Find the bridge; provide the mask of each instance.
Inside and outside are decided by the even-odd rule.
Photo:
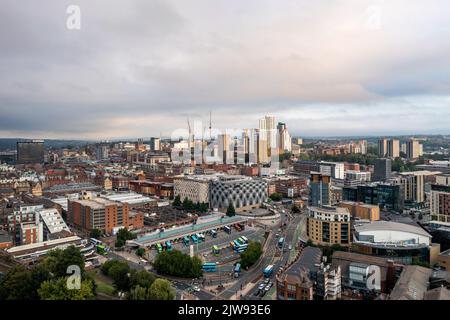
[[[134,240],[128,240],[127,245],[143,247],[149,247],[158,243],[162,243],[166,241],[170,241],[176,239],[182,238],[185,236],[189,236],[193,235],[197,233],[201,233],[215,229],[240,223],[247,223],[248,218],[240,216],[232,216],[234,217],[222,216],[224,217],[217,218],[203,222],[198,222],[191,225],[174,228],[164,231],[158,231],[147,234]]]

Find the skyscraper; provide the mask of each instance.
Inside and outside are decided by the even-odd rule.
[[[150,140],[150,150],[153,151],[159,151],[161,150],[160,143],[160,138],[152,137]]]
[[[17,148],[17,164],[36,164],[44,162],[44,140],[32,140],[30,141],[25,141],[17,142],[16,146]]]
[[[387,143],[387,157],[390,158],[396,158],[400,156],[400,144],[398,139],[389,139]]]
[[[391,176],[392,160],[387,158],[379,158],[375,160],[374,165],[374,175],[372,180],[375,181],[381,181],[389,179]]]
[[[380,139],[378,142],[378,156],[381,157],[386,157],[387,153],[387,139]]]
[[[420,155],[420,146],[421,146],[418,140],[414,139],[410,139],[407,143],[406,152],[408,160],[409,159],[417,159]]]
[[[259,132],[260,138],[261,140],[265,140],[267,143],[267,152],[269,159],[270,157],[272,148],[276,148],[277,146],[276,132],[275,119],[273,116],[265,116],[265,117],[259,120]]]
[[[278,131],[278,135],[279,143],[278,142],[279,148],[279,154],[282,154],[286,152],[292,152],[291,137],[288,131],[285,123],[283,123],[279,122],[277,127]]]

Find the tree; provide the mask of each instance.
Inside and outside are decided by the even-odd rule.
[[[241,265],[243,268],[247,268],[254,264],[260,257],[262,254],[262,248],[261,243],[257,242],[250,242],[246,251],[244,251],[241,255]]]
[[[181,202],[180,195],[178,195],[174,198],[173,205],[175,207],[179,207],[177,208],[181,207],[182,203]]]
[[[230,203],[227,209],[226,214],[226,215],[230,217],[235,216],[235,209],[232,203],[230,201]]]
[[[183,201],[183,209],[189,211],[194,209],[194,205],[192,201],[186,197],[185,197]]]
[[[108,276],[109,276],[113,279],[113,283],[115,287],[118,291],[128,291],[130,288],[130,268],[126,262],[119,261],[115,261],[117,262],[111,266],[108,271]]]
[[[134,287],[139,286],[143,288],[148,289],[152,285],[156,278],[154,275],[144,270],[140,270],[142,271],[132,272],[130,279],[130,283],[131,287]]]
[[[140,256],[141,257],[144,255],[145,251],[146,250],[142,248],[138,248],[136,251],[136,255]]]
[[[138,285],[131,289],[129,294],[128,297],[129,300],[147,300],[148,294],[148,290],[145,288]]]
[[[102,234],[101,230],[97,229],[92,229],[90,232],[90,237],[92,238],[99,239],[102,235]]]
[[[136,238],[136,235],[131,232],[126,228],[123,228],[118,231],[116,236],[117,238],[117,240],[115,244],[116,247],[120,247],[124,246],[127,240],[131,240]]]
[[[79,289],[69,289],[67,285],[67,278],[63,277],[56,280],[50,280],[43,282],[38,290],[39,295],[42,300],[87,300],[94,299],[95,295],[93,281],[91,280],[82,280],[81,285]]]
[[[282,199],[282,195],[278,193],[274,193],[270,195],[270,197],[272,200],[278,202],[276,201],[281,201]]]
[[[84,274],[84,258],[80,251],[80,249],[74,246],[70,246],[63,250],[57,249],[51,250],[43,262],[44,267],[53,274],[54,277],[64,277],[68,275],[67,270],[69,266],[76,265],[80,268],[82,275]]]
[[[2,278],[0,285],[0,300],[31,300],[36,299],[37,291],[33,292],[31,281],[31,273],[22,266],[17,266],[10,269]]]
[[[175,293],[171,286],[170,282],[164,279],[156,279],[149,289],[148,292],[148,298],[152,300],[174,300],[175,296]]]
[[[202,265],[201,260],[197,257],[192,257],[177,250],[174,250],[170,252],[165,251],[157,255],[157,256],[154,262],[154,268],[158,273],[163,274],[180,277],[189,278],[196,278],[202,276]]]

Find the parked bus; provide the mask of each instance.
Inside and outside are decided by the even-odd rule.
[[[198,239],[196,235],[192,235],[191,238],[194,243],[198,243],[199,240]]]
[[[218,246],[215,245],[212,247],[212,251],[214,255],[218,255],[220,254],[220,250]]]
[[[235,251],[238,255],[239,254],[243,252],[247,249],[247,246],[242,246],[238,247],[235,247]]]
[[[241,231],[241,229],[239,225],[237,224],[235,224],[234,227],[237,231]]]
[[[230,243],[230,245],[234,250],[235,245],[236,246],[234,242],[232,240]]]
[[[211,235],[214,239],[215,238],[217,237],[217,233],[216,230],[211,230]]]
[[[234,240],[235,245],[237,246],[241,246],[241,244],[238,240]]]
[[[201,234],[198,234],[198,236],[201,241],[205,241],[205,235],[203,233],[199,233]]]
[[[243,223],[239,223],[239,225],[241,229],[241,231],[244,231],[245,229],[245,224]]]
[[[165,245],[166,243],[166,249],[168,252],[172,251],[172,245],[171,241],[166,241]]]
[[[103,244],[99,244],[97,245],[96,246],[96,250],[98,254],[104,255],[107,251],[107,249],[105,245]]]
[[[226,233],[231,234],[231,228],[228,226],[226,226],[223,228]]]
[[[208,272],[215,272],[217,269],[216,263],[212,262],[210,263],[204,263],[202,266],[203,271]]]
[[[234,276],[235,278],[239,277],[239,276],[241,269],[241,265],[242,264],[238,263],[235,265],[234,272]]]
[[[248,238],[244,236],[241,236],[242,240],[243,238],[244,243],[248,243]]]
[[[90,243],[96,246],[98,245],[102,245],[103,244],[102,241],[98,240],[94,238],[90,238]]]
[[[263,271],[264,278],[265,277],[267,278],[270,277],[273,272],[274,266],[272,265],[268,265]]]
[[[188,236],[185,236],[183,239],[184,244],[185,246],[189,246],[190,241]]]
[[[163,248],[162,248],[161,244],[157,243],[159,244],[156,244],[156,247],[158,251],[158,253],[161,253]]]
[[[280,237],[282,238],[279,238],[278,243],[278,247],[281,249],[283,247],[284,241],[285,240],[284,237]]]
[[[242,244],[246,243],[245,242],[245,240],[241,237],[240,236],[237,240]]]

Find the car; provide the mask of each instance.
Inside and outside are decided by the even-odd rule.
[[[259,288],[256,292],[255,290],[254,296],[258,296],[259,295],[261,290]]]
[[[270,290],[271,286],[269,284],[264,288],[264,292],[265,290],[266,292]]]
[[[261,283],[258,288],[258,290],[263,290],[265,286],[265,283]]]
[[[270,281],[269,277],[268,279],[267,277],[264,282],[265,285],[267,285]]]
[[[289,250],[292,250],[292,246],[291,243],[288,247]]]
[[[197,292],[201,291],[199,290],[201,289],[197,286],[193,286],[192,289]]]

